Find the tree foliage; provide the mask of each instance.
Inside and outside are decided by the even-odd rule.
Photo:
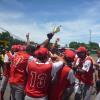
[[[79,44],[78,43],[73,41],[74,42],[70,42],[69,46],[70,48],[74,48],[75,49],[79,47]]]
[[[22,44],[26,42],[13,38],[13,36],[11,36],[9,32],[3,32],[1,33],[0,34],[0,40],[3,41],[7,41],[9,43],[5,46],[9,46],[10,47],[14,44]]]
[[[89,50],[98,50],[99,48],[99,44],[95,42],[92,42],[88,44],[77,42],[70,42],[69,47],[75,49],[76,49],[80,46],[84,46]]]
[[[95,42],[91,42],[89,43],[90,49],[95,49],[93,50],[99,49],[99,44]]]
[[[7,47],[8,46],[10,47],[14,44],[21,44],[25,43],[25,42],[18,39],[13,38],[13,36],[11,36],[9,32],[4,32],[0,33],[0,41],[8,41]],[[95,42],[91,42],[88,44],[77,42],[73,41],[69,43],[69,47],[75,49],[76,49],[80,46],[84,46],[88,48],[88,50],[98,50],[99,48],[99,44]],[[51,47],[52,43],[50,43],[48,47],[49,49]],[[61,47],[60,46],[59,43],[56,47],[57,48]],[[1,44],[0,46],[2,46]],[[67,46],[67,45],[66,44],[66,46]]]
[[[2,32],[0,35],[0,40],[5,40],[9,41],[10,35],[10,33],[8,32]]]

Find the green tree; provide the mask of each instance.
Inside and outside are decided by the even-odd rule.
[[[10,33],[8,32],[2,32],[0,35],[0,40],[5,40],[9,41],[10,35]]]
[[[95,42],[90,42],[89,45],[90,49],[94,49],[93,50],[99,49],[99,44]]]
[[[71,48],[77,49],[79,47],[79,43],[75,42],[70,42],[69,45],[70,49]]]
[[[0,40],[5,41],[9,42],[8,43],[6,46],[10,47],[9,48],[14,44],[21,44],[26,43],[24,41],[12,38],[14,37],[12,36],[11,36],[9,32],[5,31],[7,32],[2,32],[0,35]]]

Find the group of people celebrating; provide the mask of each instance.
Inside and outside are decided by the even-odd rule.
[[[4,68],[3,77],[0,86],[0,100],[4,100],[4,95],[7,84],[8,83],[9,83],[10,89],[10,100],[69,100],[70,96],[73,92],[75,93],[74,100],[82,100],[80,99],[87,100],[92,100],[91,98],[93,91],[94,85],[96,82],[97,94],[96,100],[100,100],[100,72],[100,52],[98,52],[98,58],[97,63],[94,63],[93,59],[92,58],[89,54],[87,50],[84,46],[81,46],[74,51],[70,49],[66,49],[62,52],[59,54],[56,53],[56,47],[55,45],[57,44],[58,40],[56,40],[55,44],[48,48],[50,49],[47,48],[50,41],[53,37],[55,35],[55,31],[51,33],[47,34],[47,39],[41,44],[36,46],[28,44],[29,45],[12,45],[11,51],[6,50],[6,53],[4,59]],[[94,72],[96,76],[95,81],[93,77],[93,76]]]

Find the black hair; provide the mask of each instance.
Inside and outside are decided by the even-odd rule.
[[[26,48],[26,52],[28,53],[32,53],[30,54],[34,53],[35,49],[36,51],[36,47],[33,45],[28,45]]]

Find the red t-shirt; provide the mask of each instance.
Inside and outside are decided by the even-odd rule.
[[[71,74],[71,77],[70,74],[69,76],[70,72],[73,73],[70,71],[72,71],[70,67],[66,66],[62,67],[64,68],[61,68],[57,74],[56,81],[55,82],[51,87],[51,89],[49,97],[50,100],[62,100],[62,97],[65,89],[67,88],[72,84],[70,80],[71,80],[72,77],[73,82],[75,80],[75,76],[73,80],[73,77],[74,73],[73,75]]]
[[[81,81],[86,84],[89,85],[93,85],[93,63],[92,59],[88,56],[84,59],[86,60],[80,61],[79,67],[81,67],[79,68],[85,71],[85,73],[76,73],[76,77],[80,80],[78,81]]]
[[[26,77],[27,77],[26,73],[26,69],[27,65],[30,55],[25,52],[21,51],[23,52],[20,52],[16,53],[11,64],[10,75],[10,76],[9,80],[10,84],[20,85],[18,84],[22,85],[25,85]]]
[[[35,98],[36,97],[37,98],[46,96],[48,92],[48,88],[52,77],[51,74],[52,68],[52,64],[46,63],[48,64],[44,63],[40,63],[32,61],[31,60],[28,64],[28,78],[26,88],[26,95],[31,96],[29,97],[34,97]]]

